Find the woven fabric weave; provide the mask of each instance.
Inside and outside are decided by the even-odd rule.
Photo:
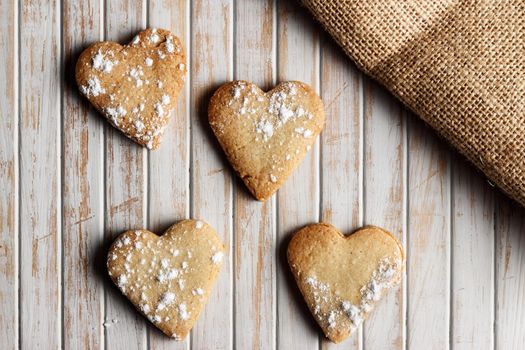
[[[360,68],[382,84],[461,152],[494,183],[525,207],[525,1],[518,0],[302,0],[306,6]]]

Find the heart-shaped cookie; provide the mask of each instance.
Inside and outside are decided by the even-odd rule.
[[[184,220],[172,226],[160,237],[147,230],[128,231],[120,235],[114,242],[109,250],[107,264],[110,277],[121,291],[135,306],[143,314],[157,327],[167,335],[177,340],[184,339],[195,323],[203,306],[206,302],[220,269],[224,252],[224,247],[216,233],[211,227],[202,221]]]
[[[114,42],[99,42],[92,45],[82,52],[76,66],[76,80],[81,92],[111,124],[137,143],[150,149],[156,149],[159,145],[161,137],[168,123],[186,74],[185,55],[179,39],[167,30],[153,28],[142,31],[127,45],[123,46]]]
[[[312,88],[303,83],[294,81],[281,83],[266,94],[254,84],[244,81],[235,81],[223,85],[215,93],[211,99],[208,110],[209,122],[228,159],[253,195],[259,200],[265,200],[281,186],[301,161],[323,128],[325,116],[322,101]]]
[[[299,288],[311,312],[326,336],[335,343],[341,342],[353,332],[367,316],[385,291],[395,286],[401,280],[403,267],[403,253],[401,245],[389,232],[377,227],[367,226],[346,237],[331,225],[321,223],[307,226],[297,232],[293,237],[288,247],[288,261]]]

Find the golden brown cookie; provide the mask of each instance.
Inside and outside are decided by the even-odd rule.
[[[265,200],[278,190],[301,161],[323,128],[325,116],[322,102],[318,95],[306,84],[295,81],[281,83],[266,94],[254,84],[244,81],[235,81],[222,85],[211,98],[208,110],[209,122],[213,131],[232,165],[253,195],[259,200]]]
[[[167,335],[177,340],[185,338],[198,318],[200,311],[206,302],[220,269],[224,253],[224,247],[213,228],[201,221],[193,220],[184,220],[172,226],[160,237],[147,230],[128,231],[120,235],[113,243],[108,254],[107,264],[110,277],[121,291],[135,306],[142,313],[157,327]]]
[[[81,92],[111,124],[137,143],[150,149],[156,149],[159,145],[161,137],[170,119],[171,110],[175,107],[176,101],[183,84],[186,71],[185,54],[179,39],[167,30],[151,28],[141,32],[127,45],[123,46],[114,42],[96,42],[81,53],[76,66],[76,80]]]
[[[399,283],[402,277],[403,265],[403,253],[401,245],[389,232],[375,226],[367,226],[346,237],[330,224],[321,223],[309,225],[295,233],[288,247],[288,261],[299,288],[311,312],[325,334],[331,341],[338,343],[346,338],[356,329],[372,310],[375,303],[379,301],[384,292]]]

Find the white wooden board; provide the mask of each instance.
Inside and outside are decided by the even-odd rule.
[[[292,0],[153,0],[131,1],[102,0],[22,1],[0,1],[0,307],[0,349],[12,349],[400,349],[522,349],[525,339],[525,210],[493,189],[484,178],[377,84],[362,75],[298,3]],[[140,316],[111,283],[105,271],[105,255],[111,239],[127,228],[147,227],[160,233],[176,220],[189,217],[202,218],[215,227],[229,250],[218,283],[190,336],[183,342],[169,340]],[[286,263],[286,245],[296,228],[320,220],[331,222],[347,234],[365,224],[381,225],[392,232],[404,243],[407,271],[401,286],[389,294],[359,331],[341,345],[327,343],[301,299]],[[283,80],[301,80],[314,86],[326,105],[326,127],[319,140],[281,190],[266,203],[255,202],[231,169],[207,125],[207,101],[218,85],[233,79],[251,80],[267,90]],[[145,26],[170,29],[180,37],[187,51],[188,77],[160,150],[150,152],[130,142],[102,120],[76,90],[73,73],[77,55],[91,42],[104,39],[125,42]]]

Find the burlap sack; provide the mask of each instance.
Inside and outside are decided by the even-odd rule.
[[[525,0],[519,0],[336,0],[302,0],[306,6],[360,68],[384,85],[418,115],[433,127],[505,192],[525,206],[525,26]]]

